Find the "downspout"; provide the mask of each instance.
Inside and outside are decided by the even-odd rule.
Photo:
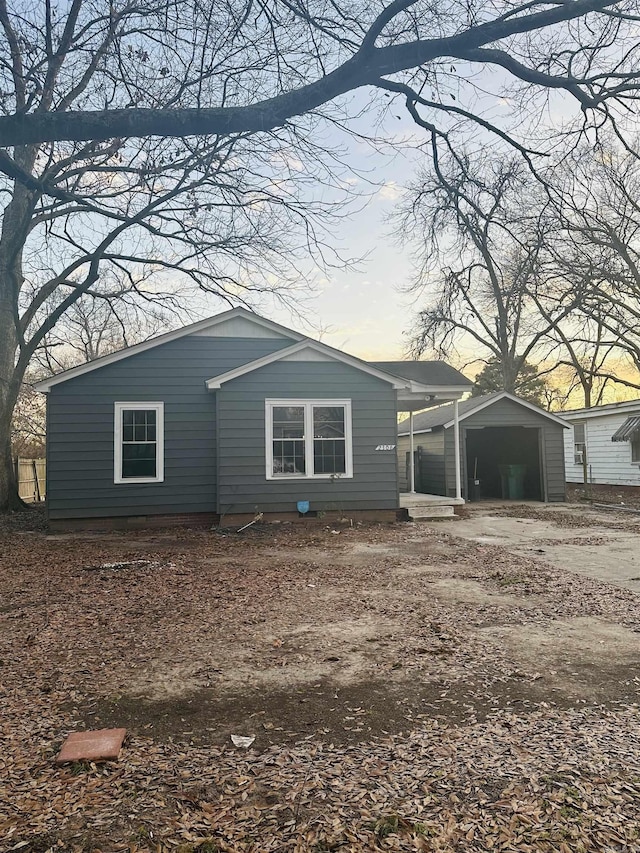
[[[415,470],[414,447],[414,434],[413,411],[410,411],[409,417],[410,437],[410,493],[415,494]]]
[[[461,463],[460,444],[459,413],[458,402],[457,398],[454,402],[454,448],[455,470],[455,498],[462,501],[461,484]]]

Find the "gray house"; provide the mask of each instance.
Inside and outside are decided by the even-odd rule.
[[[565,496],[564,453],[564,432],[570,426],[563,419],[507,392],[497,392],[445,405],[417,414],[399,425],[398,453],[400,490],[411,491],[411,445],[413,441],[415,491],[439,495],[456,496],[456,450],[454,408],[458,409],[458,449],[463,497],[472,498],[470,481],[480,480],[481,497],[499,498],[503,496],[504,477],[514,471],[520,478],[521,498],[544,501],[563,501]]]
[[[36,386],[47,395],[47,488],[49,521],[55,526],[163,522],[171,520],[205,521],[250,519],[258,512],[296,518],[308,501],[310,514],[334,510],[355,515],[378,512],[393,518],[400,504],[396,449],[398,413],[458,399],[471,388],[468,379],[441,362],[365,362],[239,308],[61,373]]]

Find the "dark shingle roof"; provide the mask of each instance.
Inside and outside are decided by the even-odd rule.
[[[368,364],[393,375],[408,379],[427,385],[452,386],[471,386],[473,383],[457,370],[446,363],[441,361],[375,361]]]

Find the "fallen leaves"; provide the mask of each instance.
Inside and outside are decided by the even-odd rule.
[[[544,659],[527,666],[482,626],[516,631],[534,625],[543,631],[576,618],[593,617],[627,627],[640,625],[640,603],[636,594],[558,570],[492,546],[465,543],[424,527],[397,526],[342,529],[341,537],[319,529],[259,530],[255,524],[242,538],[192,531],[49,539],[38,534],[2,540],[2,601],[0,605],[0,849],[76,853],[171,853],[306,853],[310,851],[498,851],[594,853],[640,849],[640,680],[589,664],[589,684],[607,695],[606,703],[568,699],[552,689]],[[84,715],[108,703],[120,714],[133,706],[138,722],[117,762],[106,766],[84,761],[59,768],[52,762],[65,736],[84,727]],[[582,665],[571,646],[562,673]],[[243,739],[234,750],[229,726]],[[153,688],[164,698],[151,703]]]

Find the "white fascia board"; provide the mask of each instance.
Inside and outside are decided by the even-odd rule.
[[[535,405],[504,391],[491,399],[483,402],[469,411],[458,417],[458,423],[490,406],[502,399],[508,399],[524,407],[553,421],[566,429],[570,428],[569,424],[562,418],[546,411]],[[455,424],[453,419],[443,425],[446,430]]]
[[[381,380],[391,384],[394,389],[407,389],[409,385],[409,380],[405,380],[372,367],[364,361],[316,341],[305,339],[294,345],[282,349],[246,364],[206,381],[205,384],[208,390],[217,390],[225,383],[261,368],[308,349],[313,352],[326,354],[336,361],[341,362]]]
[[[422,434],[427,434],[433,432],[433,428],[425,428],[427,429],[414,430],[413,433],[414,436]],[[403,433],[398,433],[398,437],[408,437],[412,434],[409,432],[401,432]]]
[[[612,416],[631,413],[640,413],[640,400],[636,399],[635,400],[619,402],[606,405],[567,411],[562,413],[562,417],[570,421],[577,420],[584,420],[596,417]]]
[[[278,324],[254,314],[246,309],[238,307],[198,322],[189,325],[94,360],[88,363],[75,367],[35,384],[35,390],[46,393],[54,386],[92,371],[186,336],[192,335],[213,327],[235,316],[242,316],[262,327],[270,329],[279,334],[300,341],[305,341],[305,336],[284,327]]]

